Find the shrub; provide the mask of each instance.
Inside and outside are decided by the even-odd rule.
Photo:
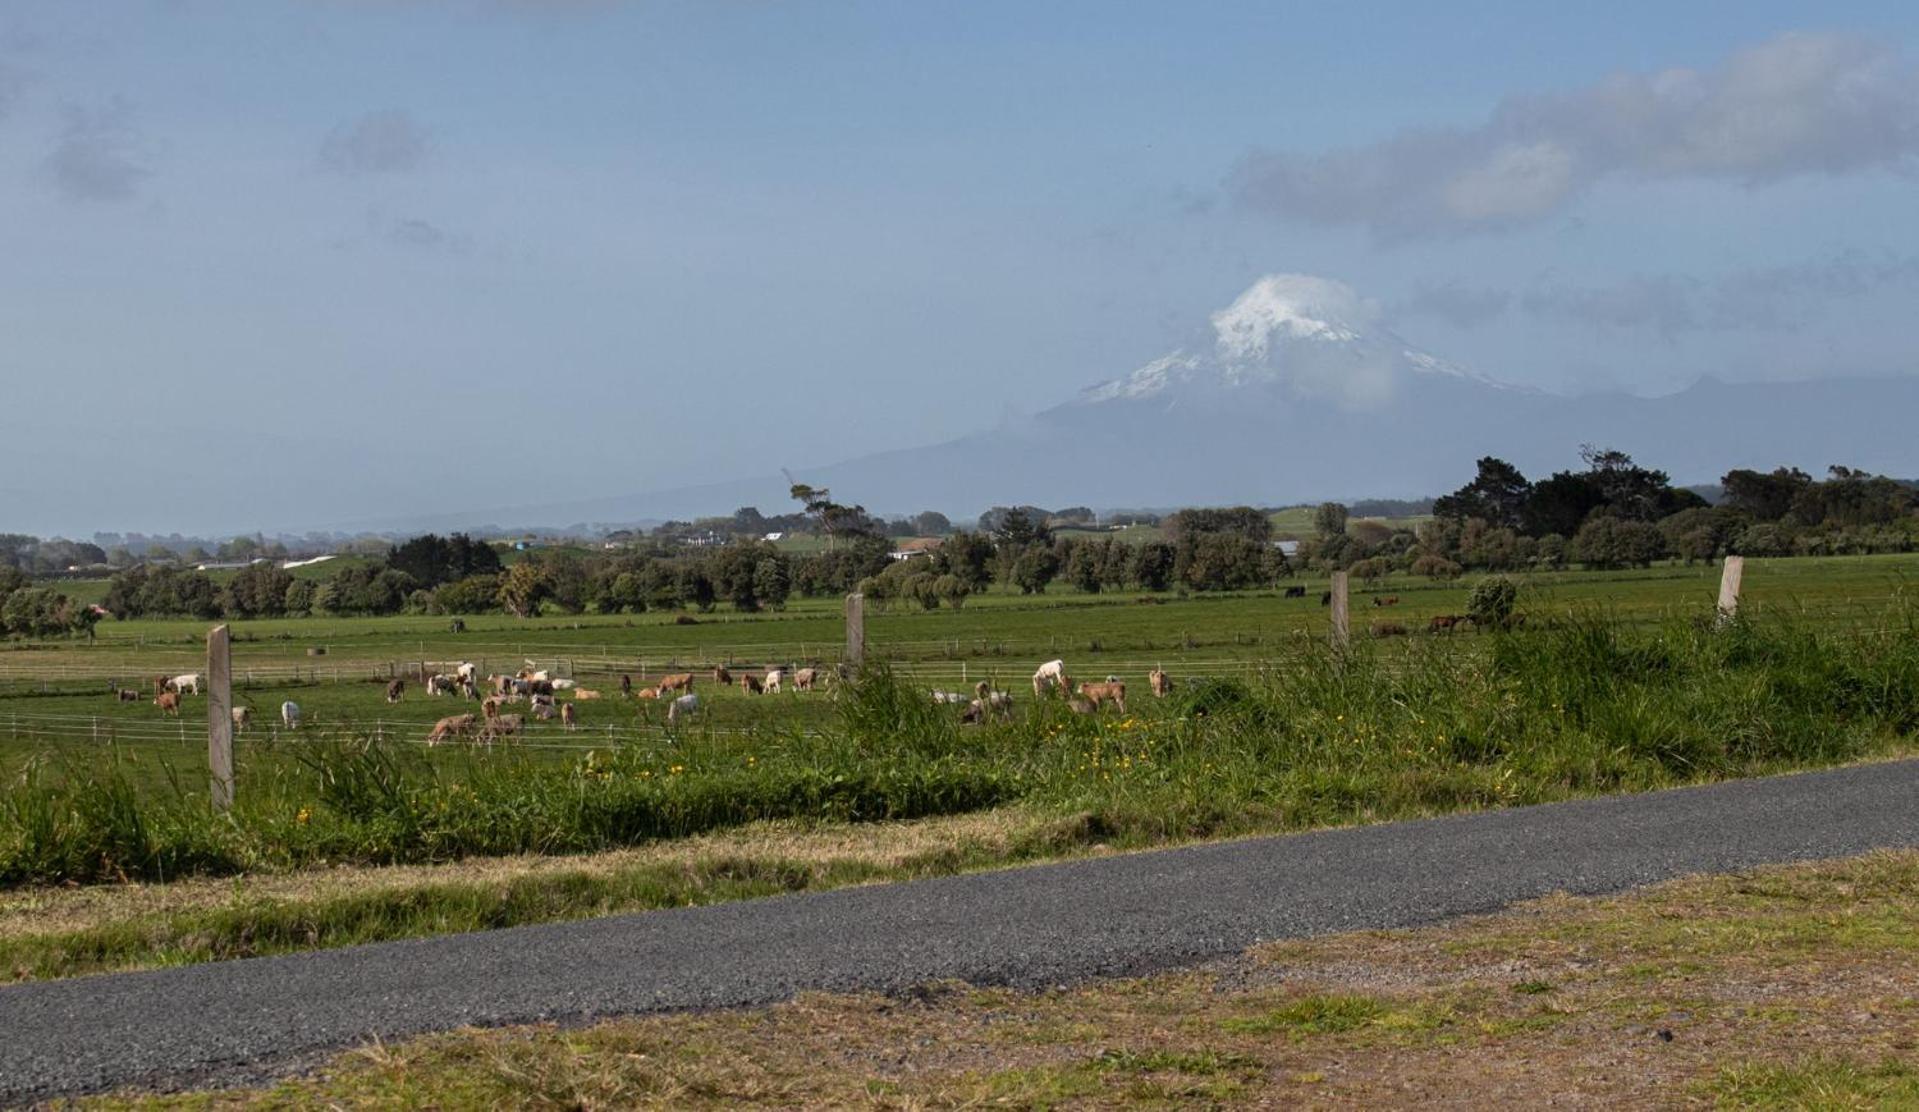
[[[1517,587],[1511,579],[1502,575],[1493,575],[1480,579],[1472,589],[1467,602],[1467,611],[1476,623],[1482,625],[1506,625],[1510,620],[1515,608],[1518,594]]]
[[[1462,566],[1458,563],[1440,556],[1430,554],[1421,556],[1413,562],[1410,569],[1413,574],[1426,577],[1435,581],[1449,581],[1457,579],[1463,572]]]

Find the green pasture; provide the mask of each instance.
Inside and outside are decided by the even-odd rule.
[[[530,753],[563,757],[597,745],[666,745],[663,704],[618,697],[621,673],[643,688],[663,673],[694,670],[704,707],[699,728],[720,732],[820,728],[832,714],[824,693],[753,697],[711,681],[711,666],[831,665],[844,646],[841,600],[797,599],[780,612],[548,616],[524,621],[501,615],[467,617],[459,634],[444,617],[314,618],[233,622],[236,701],[253,708],[255,726],[240,742],[241,763],[288,761],[305,739],[367,734],[404,741],[421,741],[437,718],[478,708],[459,699],[427,697],[416,680],[397,705],[384,701],[385,679],[473,660],[484,674],[513,672],[531,661],[600,691],[604,698],[578,702],[579,730],[531,721],[520,745]],[[1135,686],[1135,706],[1145,705],[1145,672],[1158,665],[1183,681],[1203,677],[1251,679],[1308,662],[1328,631],[1323,578],[1305,578],[1305,598],[1286,598],[1283,590],[1221,595],[1084,594],[1057,586],[1043,597],[989,591],[956,610],[897,606],[868,612],[869,653],[919,690],[965,690],[982,678],[1025,697],[1036,664],[1061,657],[1077,679],[1118,676]],[[204,775],[204,699],[188,696],[182,717],[168,718],[150,702],[153,677],[204,670],[204,621],[103,622],[95,639],[10,644],[0,651],[0,770],[112,754],[135,762],[138,780]],[[1749,561],[1743,601],[1746,613],[1815,628],[1863,632],[1887,627],[1908,596],[1919,555]],[[1717,594],[1718,567],[1674,565],[1619,572],[1567,571],[1524,575],[1521,610],[1534,619],[1593,613],[1618,626],[1649,626],[1707,615]],[[1478,634],[1428,634],[1431,616],[1463,612],[1473,576],[1452,583],[1399,576],[1353,586],[1353,627],[1387,662],[1413,652],[1475,653],[1489,639]],[[283,700],[301,704],[302,731],[293,735],[278,726]],[[137,688],[140,702],[118,702],[112,687]],[[1408,636],[1373,636],[1383,622]]]

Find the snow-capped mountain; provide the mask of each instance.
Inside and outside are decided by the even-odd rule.
[[[1227,307],[1211,315],[1213,342],[1200,352],[1177,351],[1147,363],[1129,375],[1088,388],[1076,399],[1079,404],[1157,399],[1170,405],[1205,398],[1233,397],[1250,388],[1263,388],[1302,403],[1325,401],[1350,409],[1375,407],[1392,402],[1400,387],[1414,376],[1443,376],[1505,389],[1513,388],[1414,348],[1379,323],[1379,309],[1342,282],[1308,275],[1284,274],[1263,277]]]
[[[998,503],[1148,507],[1243,503],[1261,505],[1366,497],[1412,497],[1444,493],[1471,479],[1479,456],[1500,455],[1533,476],[1575,466],[1582,443],[1619,448],[1684,483],[1714,481],[1728,469],[1798,466],[1818,473],[1835,462],[1897,476],[1919,475],[1919,440],[1910,435],[1910,415],[1919,411],[1919,376],[1736,385],[1706,379],[1680,393],[1652,399],[1613,393],[1570,398],[1505,384],[1416,349],[1392,333],[1375,305],[1338,280],[1283,273],[1261,279],[1209,319],[1210,332],[1188,349],[1163,356],[1021,422],[933,446],[871,455],[828,466],[797,469],[798,477],[879,512],[902,513],[931,508],[966,516]],[[788,485],[769,470],[762,478],[631,497],[488,512],[477,520],[553,525],[725,513],[740,506],[784,507]]]

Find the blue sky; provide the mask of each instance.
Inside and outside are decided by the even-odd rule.
[[[13,3],[0,10],[0,372],[15,403],[0,414],[0,530],[264,530],[643,491],[933,441],[1042,409],[1184,343],[1262,274],[1318,274],[1351,284],[1409,341],[1488,375],[1558,391],[1671,391],[1702,375],[1746,379],[1913,373],[1919,268],[1919,7],[1893,5],[1718,4],[628,4],[581,1],[170,3]]]

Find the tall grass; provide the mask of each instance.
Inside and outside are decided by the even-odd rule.
[[[1778,621],[1732,624],[1674,621],[1648,629],[1585,610],[1538,628],[1469,639],[1429,638],[1387,654],[1366,643],[1343,655],[1302,639],[1250,680],[1189,679],[1169,700],[1136,699],[1132,715],[1077,716],[1056,699],[1026,704],[1015,722],[973,727],[878,667],[836,695],[832,724],[822,731],[684,732],[671,745],[615,746],[560,767],[506,747],[430,763],[416,747],[365,740],[312,744],[266,779],[247,783],[232,816],[213,813],[197,786],[142,791],[114,759],[27,768],[0,804],[0,885],[154,879],[343,862],[430,862],[472,855],[579,852],[687,836],[770,818],[854,823],[970,812],[1014,802],[1077,819],[1082,837],[1123,844],[1402,817],[1655,787],[1841,761],[1899,749],[1919,726],[1919,629],[1904,611],[1889,631],[1847,633]]]

